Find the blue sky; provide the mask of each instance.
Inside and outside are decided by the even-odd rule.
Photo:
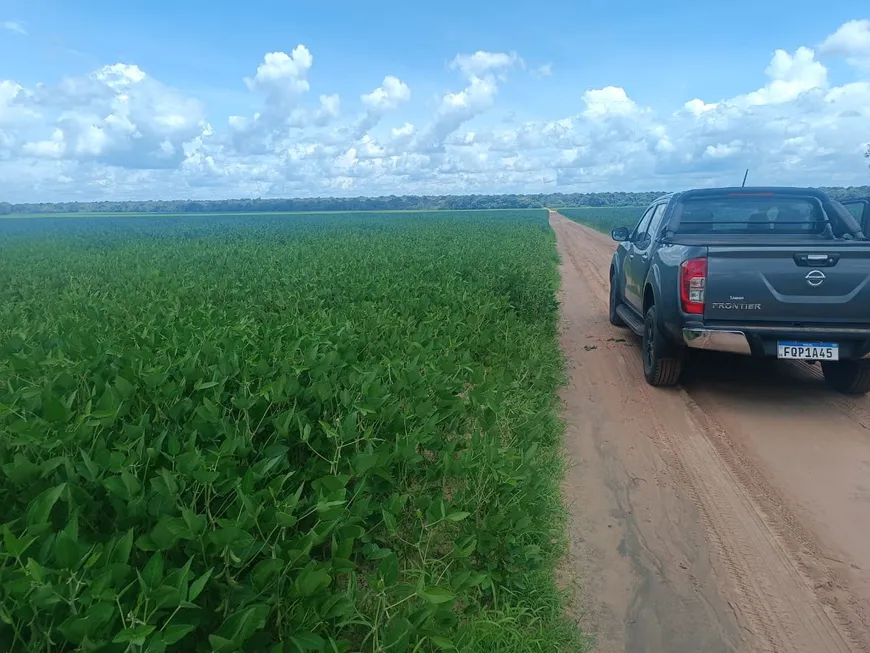
[[[181,173],[192,174],[181,153],[196,137],[197,162],[210,157],[224,184],[202,180],[183,183],[149,167],[148,156],[134,163],[132,148],[101,133],[102,150],[82,146],[90,155],[76,157],[69,136],[90,120],[104,119],[118,102],[107,97],[105,107],[95,108],[91,98],[68,98],[65,105],[42,98],[24,126],[0,122],[7,149],[0,161],[32,164],[18,197],[39,180],[38,192],[65,197],[72,183],[56,179],[81,179],[86,187],[75,192],[102,195],[264,192],[268,194],[371,194],[396,184],[409,192],[442,188],[451,191],[533,190],[516,169],[555,161],[542,190],[630,189],[637,183],[677,186],[704,178],[666,170],[690,168],[698,147],[688,145],[677,166],[641,157],[631,165],[628,148],[621,159],[596,159],[602,133],[621,136],[629,143],[644,139],[647,154],[658,150],[676,156],[662,138],[675,144],[685,130],[700,129],[699,123],[673,125],[673,114],[694,98],[718,105],[694,140],[705,140],[700,152],[741,150],[745,156],[733,168],[758,160],[760,152],[749,153],[749,135],[763,131],[758,121],[786,112],[796,126],[808,120],[822,130],[801,150],[802,163],[792,162],[777,173],[785,181],[835,172],[845,184],[861,177],[810,159],[846,145],[853,160],[862,146],[843,133],[832,134],[828,119],[817,114],[834,88],[851,88],[840,115],[862,105],[851,85],[868,83],[863,21],[870,16],[870,7],[853,0],[832,3],[823,10],[806,0],[760,3],[743,0],[717,4],[676,2],[573,3],[544,0],[486,5],[451,0],[435,3],[327,1],[313,6],[281,2],[215,3],[201,0],[79,3],[33,0],[5,2],[0,10],[1,76],[21,89],[13,103],[22,112],[27,99],[69,79],[91,79],[100,69],[117,63],[136,67],[148,76],[147,102],[155,102],[160,89],[199,104],[195,119],[209,125],[202,134],[185,131],[183,143],[146,126],[163,148],[172,147]],[[341,116],[315,129],[288,128],[282,116],[271,115],[266,144],[245,160],[227,145],[228,117],[261,114],[270,101],[264,86],[248,86],[268,52],[290,53],[301,43],[313,58],[305,77],[309,89],[292,103],[300,111],[314,111],[319,95],[340,95]],[[445,95],[463,91],[470,79],[450,63],[477,52],[515,54],[513,63],[477,71],[494,86],[453,130],[437,129],[440,142],[402,152],[384,142],[391,130],[411,122],[418,132],[434,122]],[[811,82],[784,80],[798,89],[773,102],[750,102],[739,118],[724,110],[775,80],[764,73],[778,48],[792,56],[801,46],[812,50]],[[338,143],[336,134],[366,109],[360,97],[378,87],[388,74],[409,87],[410,97],[380,114],[369,132]],[[503,129],[534,125],[547,134],[547,125],[569,119],[576,134],[524,150],[497,155],[487,146]],[[317,179],[325,164],[352,148],[360,155],[363,146],[387,148],[382,158],[372,155],[340,183],[324,186],[304,183],[303,167]],[[593,125],[584,115],[588,90],[620,88],[640,113],[632,120],[625,109]],[[316,166],[293,163],[284,178],[258,179],[258,170],[316,142],[332,149],[318,150]],[[425,182],[408,173],[411,158],[430,173]],[[851,20],[859,25],[827,46],[821,45]],[[118,156],[102,156],[109,146],[128,149],[119,167]],[[713,115],[729,122],[732,134],[710,125]],[[61,120],[75,111],[88,113],[72,127]],[[33,146],[48,139],[64,143],[53,148]],[[780,144],[795,138],[780,128]],[[824,81],[812,67],[816,62],[825,68]],[[462,156],[453,151],[462,140]],[[256,172],[244,178],[242,167]],[[537,74],[544,65],[552,75]]]

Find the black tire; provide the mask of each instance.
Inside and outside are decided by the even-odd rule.
[[[652,386],[663,387],[673,386],[678,384],[682,369],[682,358],[674,355],[673,348],[668,345],[658,326],[656,308],[654,304],[646,311],[642,347],[643,368],[646,381]]]
[[[840,392],[846,394],[860,395],[870,393],[870,360],[860,360],[828,361],[822,361],[821,365],[825,380],[831,387]]]
[[[613,326],[622,327],[626,326],[624,320],[617,314],[616,310],[620,303],[618,296],[618,287],[616,284],[616,279],[611,275],[610,284],[609,315],[609,321]]]

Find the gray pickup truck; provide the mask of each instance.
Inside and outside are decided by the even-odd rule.
[[[613,325],[626,326],[642,337],[644,375],[651,386],[677,385],[685,360],[693,350],[704,349],[761,357],[820,362],[826,380],[835,390],[852,395],[870,392],[870,244],[855,217],[857,207],[846,207],[818,190],[806,188],[739,188],[692,190],[666,195],[651,203],[635,226],[613,229],[612,238],[619,243],[610,266],[610,320]]]

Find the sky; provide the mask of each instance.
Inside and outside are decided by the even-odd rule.
[[[746,167],[754,184],[842,186],[870,184],[866,152],[870,138],[870,11],[865,0],[841,0],[821,6],[808,0],[689,2],[506,0],[497,3],[322,0],[318,3],[201,1],[3,0],[0,13],[0,201],[16,202],[489,193],[533,193],[662,190],[740,184]]]

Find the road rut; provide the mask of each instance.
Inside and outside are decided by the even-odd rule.
[[[733,651],[805,652],[809,653],[870,651],[870,399],[845,398],[826,389],[816,366],[705,355],[695,360],[678,389],[652,389],[643,379],[638,340],[628,330],[611,327],[607,317],[609,264],[614,245],[608,237],[551,212],[562,262],[562,341],[571,380],[562,393],[569,469],[562,488],[570,511],[570,548],[562,573],[563,583],[577,587],[571,613],[598,638],[595,650],[675,653]]]

